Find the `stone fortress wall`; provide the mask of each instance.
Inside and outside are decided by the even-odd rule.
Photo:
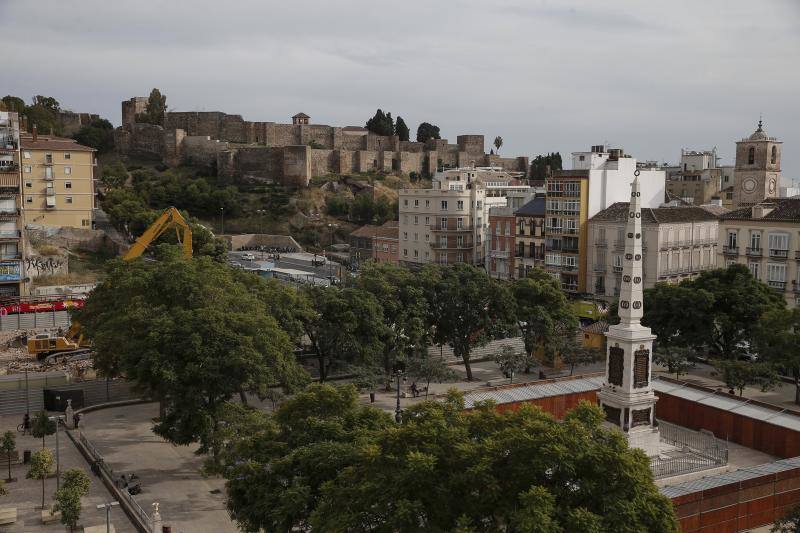
[[[484,153],[484,135],[459,135],[455,145],[444,139],[430,140],[425,143],[402,141],[396,136],[380,136],[359,127],[343,127],[298,123],[253,122],[244,120],[240,115],[231,115],[221,112],[166,112],[164,126],[138,123],[135,116],[146,109],[147,97],[136,97],[122,103],[122,126],[115,131],[116,147],[122,155],[159,159],[170,165],[185,163],[197,165],[216,165],[219,174],[235,178],[250,177],[269,179],[289,186],[306,187],[313,176],[379,171],[388,173],[432,175],[439,166],[467,166],[473,163],[480,166],[497,166],[509,170],[528,172],[528,157],[505,158]]]

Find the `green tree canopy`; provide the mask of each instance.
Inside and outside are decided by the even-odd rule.
[[[741,397],[746,386],[757,386],[763,391],[767,391],[773,389],[777,384],[778,378],[773,367],[767,363],[746,361],[742,360],[715,360],[713,363],[726,385],[731,389],[737,390]]]
[[[385,327],[381,330],[384,335],[382,340],[383,348],[383,365],[387,374],[391,371],[394,361],[403,359],[425,349],[428,343],[427,312],[427,304],[424,291],[416,276],[408,269],[384,263],[367,262],[356,279],[355,286],[373,295],[382,308]]]
[[[184,445],[198,440],[205,450],[217,425],[223,402],[244,391],[262,392],[271,385],[280,384],[291,391],[305,381],[305,374],[296,365],[290,340],[270,315],[261,300],[236,279],[230,268],[206,257],[184,258],[176,246],[161,245],[156,248],[156,262],[115,260],[108,263],[106,279],[93,290],[84,308],[76,312],[75,317],[94,341],[95,352],[94,365],[105,375],[126,375],[145,396],[162,402],[167,408],[156,421],[154,432],[172,442]]]
[[[500,136],[496,136],[493,142],[494,145],[497,150],[498,155],[501,147],[502,147],[503,143],[503,138]]]
[[[88,495],[91,484],[91,480],[88,474],[83,470],[79,468],[70,468],[61,475],[61,487],[72,489],[82,496]]]
[[[5,106],[7,111],[16,112],[20,114],[24,113],[25,107],[25,103],[23,99],[15,96],[7,95],[1,99]]]
[[[54,510],[61,512],[61,523],[69,527],[72,532],[76,526],[82,510],[81,497],[88,494],[91,483],[89,476],[82,470],[78,468],[72,468],[62,474],[62,481],[60,489],[56,491]]]
[[[114,144],[113,125],[106,119],[99,118],[92,121],[90,124],[82,126],[72,137],[80,144],[94,148],[101,154],[109,152],[114,149]]]
[[[41,508],[45,509],[45,482],[47,478],[53,474],[53,470],[55,463],[55,459],[51,450],[44,448],[32,454],[29,471],[27,475],[28,479],[36,479],[41,480],[42,486],[42,501]]]
[[[686,340],[677,344],[694,346],[703,345],[724,359],[734,359],[742,349],[743,344],[751,339],[761,317],[765,312],[775,309],[784,309],[786,304],[782,295],[753,277],[746,265],[734,264],[727,268],[706,271],[696,278],[682,282],[679,286],[690,291],[676,299],[677,303],[688,301],[697,307],[672,305],[666,309],[660,309],[660,305],[651,305],[648,300],[649,290],[645,294],[645,324],[678,324],[677,328],[688,327],[688,333],[683,329],[677,329]],[[696,323],[687,325],[686,318],[676,315],[687,315],[697,319]],[[659,318],[652,318],[654,312],[662,314]],[[662,316],[666,313],[672,314],[673,318]]]
[[[141,122],[164,126],[165,115],[167,110],[166,101],[166,95],[162,95],[159,89],[153,88],[148,98],[145,112],[136,117],[137,122]]]
[[[515,318],[528,354],[531,358],[540,346],[543,350],[544,359],[552,361],[560,348],[563,340],[577,328],[578,321],[571,306],[556,280],[546,272],[538,268],[534,268],[527,277],[513,281],[511,290],[515,303]]]
[[[69,488],[65,486],[58,489],[55,494],[55,504],[53,510],[61,513],[60,518],[60,522],[69,528],[70,533],[74,532],[82,511],[81,496],[79,492],[73,488]]]
[[[321,381],[326,380],[332,369],[354,367],[380,367],[384,350],[385,328],[382,307],[372,294],[361,289],[314,286],[305,286],[302,292],[308,304],[302,307],[308,311],[299,316],[306,334],[317,357]]]
[[[398,116],[394,128],[394,134],[397,135],[400,141],[409,141],[410,135],[410,131],[408,127],[402,118],[403,117]]]
[[[229,510],[242,531],[287,531],[293,528],[321,531],[489,532],[626,531],[677,532],[677,523],[672,505],[655,487],[647,458],[640,450],[631,450],[622,433],[604,428],[601,409],[584,403],[560,422],[532,406],[500,414],[489,405],[464,413],[462,397],[455,392],[444,402],[423,402],[408,408],[403,425],[393,425],[388,413],[358,404],[355,389],[313,385],[306,393],[283,404],[272,418],[248,419],[253,426],[236,432],[226,443],[224,457]]]
[[[427,122],[422,122],[418,127],[416,137],[417,142],[426,142],[431,139],[440,139],[440,128]]]
[[[756,347],[761,358],[770,363],[783,369],[792,376],[795,386],[795,403],[800,405],[800,309],[788,310],[777,308],[768,311],[762,316],[756,329],[754,338]]]
[[[45,437],[54,434],[56,430],[56,422],[49,419],[48,414],[44,411],[40,411],[35,413],[31,421],[31,435],[35,438],[42,438],[42,448],[45,449]]]
[[[385,114],[381,109],[378,109],[373,117],[366,122],[366,129],[375,134],[385,136],[393,136],[395,126],[390,112]]]
[[[0,452],[6,454],[6,456],[8,467],[8,482],[12,481],[11,469],[12,455],[16,450],[16,439],[14,433],[11,431],[6,431],[3,435],[0,444]]]
[[[543,181],[547,176],[547,172],[548,166],[551,171],[560,170],[562,169],[562,159],[559,152],[538,155],[531,161],[530,168],[530,180]]]
[[[473,348],[485,344],[496,335],[504,333],[512,328],[514,317],[514,303],[507,285],[489,277],[485,270],[463,263],[458,263],[451,266],[427,265],[420,274],[428,302],[429,322],[433,328],[433,340],[439,344],[447,344],[452,347],[457,358],[462,359],[469,380],[473,379],[470,361],[470,353]]]

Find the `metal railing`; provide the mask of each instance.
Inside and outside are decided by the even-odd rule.
[[[93,460],[96,467],[103,471],[113,483],[117,484],[117,478],[112,468],[105,462],[103,457],[92,442],[81,432],[79,436],[80,442],[86,449]],[[150,518],[141,506],[125,487],[118,487],[118,492],[122,497],[124,505],[127,505],[130,510],[137,515],[140,520],[145,524],[150,524]]]
[[[748,247],[746,249],[746,255],[751,256],[762,256],[762,248]]]
[[[702,430],[698,432],[659,420],[660,441],[675,447],[674,452],[667,452],[667,457],[658,457],[651,461],[651,469],[656,479],[714,468],[726,465],[728,461],[728,449],[727,442],[719,440],[710,431]]]
[[[777,281],[769,280],[767,283],[770,287],[781,291],[785,290],[786,286],[787,285],[785,281]]]
[[[770,249],[769,251],[769,255],[771,258],[775,258],[784,259],[788,258],[788,249]]]
[[[724,246],[723,247],[723,254],[728,255],[738,255],[739,253],[738,249],[739,250],[738,246],[730,246],[726,245]]]
[[[598,272],[606,272],[606,265],[604,264],[595,264],[593,267],[593,271]]]

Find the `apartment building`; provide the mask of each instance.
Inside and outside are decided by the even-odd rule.
[[[35,126],[32,135],[21,137],[21,158],[25,225],[61,227],[91,228],[94,203],[94,187],[95,149],[78,144],[74,140],[48,136],[38,135]]]
[[[666,183],[667,192],[670,199],[678,198],[688,204],[701,205],[710,203],[712,199],[720,196],[722,184],[723,169],[717,166],[718,158],[716,154],[716,149],[701,151],[681,149],[680,168],[676,173],[672,173]]]
[[[487,269],[490,276],[499,279],[510,280],[514,278],[515,258],[515,224],[514,207],[496,207],[489,210],[489,235],[486,241],[489,248],[488,254]]]
[[[568,292],[580,294],[587,292],[587,220],[616,202],[628,200],[630,193],[630,185],[636,172],[639,177],[641,189],[641,204],[643,208],[656,208],[665,201],[665,172],[659,169],[637,168],[637,160],[624,154],[622,149],[606,149],[601,145],[591,147],[590,152],[573,152],[572,157],[573,169],[556,171],[546,181],[545,250],[545,268],[555,277],[560,280],[562,289]]]
[[[380,226],[374,225],[366,225],[357,229],[350,234],[349,245],[349,258],[352,264],[359,265],[366,261],[371,260],[381,263],[386,262],[398,265],[398,221],[389,221]]]
[[[653,287],[656,282],[677,282],[697,275],[704,270],[716,268],[719,224],[718,206],[678,206],[680,207],[641,208],[643,284],[644,289]],[[589,293],[598,298],[610,301],[619,295],[623,265],[625,242],[625,231],[629,210],[629,202],[618,202],[598,213],[589,220],[587,229],[589,261],[591,267],[587,269],[586,285]]]
[[[784,296],[790,307],[796,307],[800,299],[800,198],[769,199],[753,206],[736,209],[720,217],[719,246],[719,261],[721,266],[728,266],[734,263],[739,263],[747,265],[754,277],[769,285]]]
[[[486,242],[489,225],[489,208],[494,207],[505,207],[507,202],[506,195],[530,189],[519,182],[518,173],[504,171],[493,167],[468,167],[448,170],[435,174],[431,189],[402,189],[399,194],[399,263],[416,269],[428,263],[450,264],[463,261],[474,265],[486,265]],[[486,195],[491,190],[491,196]]]
[[[24,237],[22,216],[20,152],[20,126],[18,113],[0,111],[0,298],[26,295],[26,279],[24,265]]]
[[[546,201],[543,196],[534,198],[515,211],[515,227],[516,231],[515,246],[516,244],[514,263],[516,270],[516,279],[524,278],[534,267],[543,268],[545,255],[545,235],[544,231],[545,223]]]

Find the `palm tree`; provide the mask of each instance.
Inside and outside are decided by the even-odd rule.
[[[494,140],[494,145],[497,150],[498,155],[500,150],[500,149],[503,144],[503,140],[501,136],[497,136]]]

